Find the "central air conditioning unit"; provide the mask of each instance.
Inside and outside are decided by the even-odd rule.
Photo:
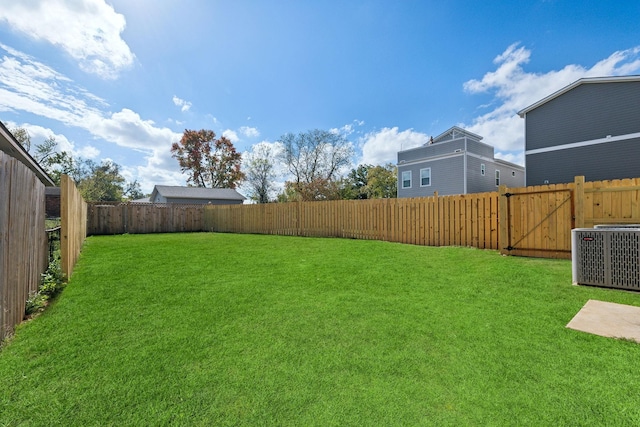
[[[589,285],[640,291],[640,226],[617,225],[603,225],[590,229],[584,228],[572,230],[572,279],[574,284]]]

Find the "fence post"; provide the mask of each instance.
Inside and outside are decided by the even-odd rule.
[[[505,184],[499,186],[499,193],[498,202],[499,206],[498,215],[499,232],[498,237],[498,244],[501,255],[509,255],[508,247],[510,246],[509,229],[509,212],[508,201],[509,203],[507,188]]]
[[[434,240],[435,246],[441,246],[440,239],[440,203],[438,193],[438,191],[434,191],[433,195],[434,211],[434,218],[432,219],[433,223],[434,231]]]
[[[574,179],[575,186],[574,187],[573,194],[575,202],[574,223],[574,228],[585,228],[584,213],[584,190],[585,176],[576,176]]]

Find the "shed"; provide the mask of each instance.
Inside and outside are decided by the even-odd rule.
[[[165,203],[188,204],[213,204],[217,205],[238,204],[242,204],[246,198],[234,189],[222,188],[186,187],[178,186],[171,186],[155,185],[153,190],[149,199],[150,203]]]

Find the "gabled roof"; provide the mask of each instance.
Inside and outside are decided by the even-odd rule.
[[[28,152],[24,148],[16,139],[13,135],[5,126],[1,121],[0,123],[0,151],[1,151],[16,159],[28,167],[38,178],[45,186],[55,186],[53,181],[46,172]]]
[[[247,199],[234,189],[220,188],[185,187],[179,186],[170,186],[156,185],[151,195],[151,199],[153,199],[157,193],[166,198],[200,199],[234,200],[244,200]]]
[[[483,139],[483,137],[468,131],[457,126],[453,126],[441,134],[431,140],[434,143],[440,142],[440,140],[445,140],[445,137],[450,135],[454,138],[446,138],[448,140],[457,138],[465,136],[479,141]]]
[[[599,77],[592,77],[582,78],[559,90],[518,112],[518,114],[522,119],[529,112],[552,100],[569,91],[583,84],[611,83],[628,82],[640,82],[640,75],[632,75],[630,76],[621,76]]]

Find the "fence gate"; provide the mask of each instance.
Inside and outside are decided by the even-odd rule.
[[[574,226],[574,210],[573,189],[567,184],[561,184],[518,189],[501,191],[500,198],[506,220],[501,226],[501,233],[506,235],[501,237],[501,252],[509,255],[571,259],[571,230]]]

